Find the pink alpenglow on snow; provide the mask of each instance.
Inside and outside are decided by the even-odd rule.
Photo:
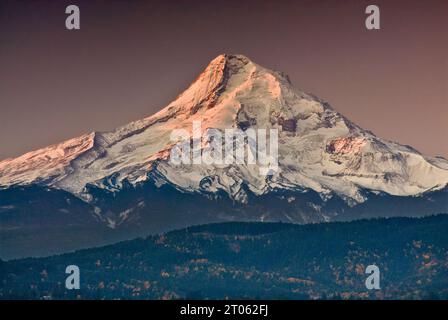
[[[356,153],[360,152],[361,148],[366,145],[366,140],[362,138],[354,137],[346,137],[348,138],[343,138],[332,140],[328,145],[328,151],[332,153],[343,154]]]
[[[330,104],[315,96],[295,88],[286,74],[260,66],[243,55],[223,54],[215,58],[186,90],[164,108],[151,116],[130,123],[109,132],[88,134],[61,144],[26,154],[16,159],[6,160],[0,163],[0,187],[38,183],[67,191],[87,201],[91,199],[86,186],[93,186],[113,192],[118,192],[126,185],[137,185],[153,179],[157,185],[168,184],[183,192],[227,193],[235,201],[246,201],[245,189],[256,195],[262,195],[277,190],[313,190],[321,195],[338,194],[349,202],[362,202],[366,200],[363,190],[379,191],[398,196],[408,196],[445,188],[448,184],[448,161],[441,158],[428,157],[408,146],[382,139],[352,122],[332,108]],[[236,163],[226,165],[203,163],[199,165],[173,165],[168,158],[174,145],[171,136],[173,130],[181,129],[192,133],[192,125],[196,120],[202,123],[202,132],[212,128],[220,130],[232,129],[278,131],[278,169],[269,179],[259,174],[261,168],[260,164]],[[204,179],[210,181],[205,188]]]

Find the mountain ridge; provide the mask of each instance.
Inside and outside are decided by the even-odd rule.
[[[329,167],[342,160],[346,154],[358,154],[361,149],[369,147],[381,157],[390,157],[386,161],[394,162],[394,157],[406,156],[416,158],[411,160],[424,167],[425,175],[432,174],[432,179],[437,180],[436,176],[441,176],[438,183],[428,183],[400,189],[403,181],[387,189],[387,179],[372,186],[366,186],[376,181],[362,182],[363,178],[369,179],[369,173],[350,172],[345,178],[350,179],[350,174],[360,178],[352,183],[398,195],[414,195],[435,187],[443,188],[448,182],[448,172],[428,161],[413,149],[391,142],[387,142],[362,129],[332,109],[329,103],[291,88],[289,78],[281,73],[272,71],[259,66],[242,55],[221,55],[214,59],[192,84],[169,105],[152,116],[129,123],[112,131],[103,133],[95,132],[75,138],[54,146],[28,153],[21,157],[0,162],[0,185],[23,184],[37,182],[46,176],[51,180],[48,184],[80,195],[86,183],[95,183],[118,172],[131,180],[146,179],[145,174],[152,168],[151,161],[162,160],[158,152],[169,149],[172,144],[167,138],[167,131],[177,128],[187,129],[185,123],[198,118],[203,121],[206,128],[217,128],[250,126],[257,129],[259,121],[266,127],[278,127],[287,139],[288,132],[298,133],[305,137],[308,131],[317,131],[328,125],[335,131],[322,138],[328,140],[324,154],[315,154],[313,161],[322,156],[331,155],[339,159],[332,159],[323,165],[325,176]],[[318,191],[320,182],[305,180],[321,174],[308,172],[302,181],[286,180],[298,186],[310,187],[317,191],[325,192],[334,188],[328,180]],[[56,166],[48,168],[38,161],[35,173],[32,166],[28,171],[23,163],[39,160],[38,152],[42,152],[43,161],[54,160]],[[124,155],[134,146],[140,147],[143,142],[145,150],[131,159]],[[144,133],[160,123],[165,124],[166,128],[155,128],[152,133],[164,141],[159,143]],[[99,164],[94,171],[101,170],[101,175],[94,172],[87,174],[75,172],[78,168],[87,173],[96,160]],[[279,105],[259,113],[262,103],[276,103],[280,100]],[[363,201],[349,185],[352,190],[341,191],[359,202]],[[362,160],[369,161],[366,157],[362,159],[348,159],[350,166],[362,166]],[[327,175],[339,174],[348,168],[336,168]],[[405,174],[396,168],[385,168],[399,175]],[[322,115],[320,119],[302,121],[315,116],[315,112]],[[136,144],[131,141],[132,137],[146,139]],[[111,160],[100,163],[102,157],[106,157],[109,152]],[[123,145],[122,150],[112,150],[118,143]],[[268,96],[264,97],[246,98],[249,94]],[[306,157],[312,154],[310,149],[301,153]],[[73,148],[79,153],[64,155]],[[183,122],[175,122],[177,117],[184,117]],[[314,142],[312,138],[302,140],[306,143]],[[296,167],[295,174],[301,174],[301,169]],[[124,142],[130,142],[131,148],[124,146]],[[296,148],[302,148],[300,139],[296,139],[299,144]],[[135,165],[126,169],[126,162]],[[288,108],[289,103],[296,103],[295,107]],[[263,86],[258,92],[252,87]],[[367,165],[373,167],[374,158]],[[246,100],[254,105],[245,106]],[[219,115],[211,110],[218,108]],[[203,113],[195,118],[201,108]],[[279,113],[273,116],[265,112]],[[117,157],[122,158],[123,167]],[[306,128],[314,124],[318,127]],[[436,163],[444,163],[440,158]],[[17,169],[13,166],[17,162]],[[400,165],[404,164],[396,161]]]
[[[59,219],[59,214],[65,214],[67,226],[78,225],[78,219],[70,214],[79,215],[80,207],[92,217],[86,225],[123,231],[119,236],[114,236],[105,242],[151,232],[156,232],[195,223],[245,220],[256,221],[284,221],[300,223],[351,219],[379,216],[421,216],[448,211],[448,160],[426,157],[410,147],[378,138],[371,132],[363,129],[333,109],[329,103],[293,87],[288,77],[283,73],[263,68],[243,55],[220,55],[213,60],[190,86],[163,109],[153,115],[130,123],[108,132],[94,132],[8,160],[0,161],[0,208],[2,223],[0,233],[9,239],[6,244],[8,255],[14,254],[17,245],[13,240],[14,230],[26,230],[29,226],[23,221],[33,221],[36,211],[49,219]],[[246,133],[249,129],[278,130],[278,171],[269,176],[260,175],[260,165],[247,163],[215,164],[176,164],[170,161],[170,153],[177,142],[170,138],[174,130],[182,129],[188,133],[193,144],[195,140],[193,125],[196,121],[201,123],[200,132],[202,137],[211,129],[225,130],[231,128]],[[28,255],[34,247],[31,239],[22,245]],[[73,208],[73,197],[81,200],[79,206]],[[202,152],[207,147],[203,140],[199,139]],[[56,201],[57,205],[41,202],[46,199]],[[39,230],[39,224],[32,224],[32,228]],[[17,201],[21,196],[30,201]]]

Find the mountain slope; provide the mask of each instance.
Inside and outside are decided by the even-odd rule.
[[[295,89],[286,75],[262,67],[240,55],[220,55],[212,61],[191,86],[165,108],[150,117],[136,121],[106,133],[90,133],[63,143],[0,162],[0,210],[2,217],[1,236],[13,240],[12,233],[25,231],[23,215],[42,214],[40,210],[60,210],[72,213],[66,216],[67,226],[76,225],[76,211],[58,201],[58,207],[53,209],[36,207],[33,201],[16,203],[7,192],[24,190],[23,196],[28,198],[29,190],[37,187],[47,190],[42,196],[76,197],[81,200],[94,220],[86,219],[86,226],[101,225],[132,236],[198,223],[232,220],[283,221],[304,223],[334,220],[346,220],[374,216],[420,216],[448,211],[448,160],[426,157],[410,147],[381,139],[351,122],[318,98]],[[246,132],[250,129],[278,129],[278,169],[271,175],[263,175],[260,164],[174,164],[169,158],[175,143],[170,139],[174,129],[184,129],[196,140],[192,127],[195,121],[201,121],[201,133],[206,134],[210,130],[236,128]],[[14,244],[8,242],[5,246],[7,252],[20,252]],[[203,151],[207,148],[207,141],[199,141]]]
[[[448,215],[441,215],[417,219],[397,218],[355,221],[347,223],[333,223],[306,225],[296,225],[280,223],[231,223],[197,226],[156,236],[124,242],[110,246],[46,258],[18,260],[0,264],[0,298],[40,299],[44,297],[54,299],[181,299],[185,298],[208,299],[240,298],[257,299],[419,299],[448,298],[448,237],[446,231],[448,227]],[[77,264],[81,273],[81,290],[67,291],[64,287],[66,265]],[[380,269],[380,290],[367,290],[364,284],[367,277],[364,270],[373,263]]]
[[[236,55],[222,55],[214,59],[194,83],[172,103],[153,116],[130,124],[108,133],[94,133],[70,140],[59,145],[30,153],[16,159],[0,162],[0,185],[41,183],[63,189],[81,195],[87,183],[106,188],[120,188],[125,179],[132,184],[146,180],[149,173],[156,170],[167,181],[177,185],[181,189],[200,189],[200,180],[213,174],[221,178],[215,187],[232,194],[231,181],[225,181],[224,176],[244,180],[255,193],[262,194],[276,188],[307,188],[323,193],[336,192],[362,203],[359,188],[382,191],[395,195],[415,195],[428,190],[440,188],[448,183],[448,162],[440,159],[436,162],[426,158],[411,148],[382,140],[355,125],[332,109],[327,103],[293,88],[286,76],[258,66],[245,57]],[[247,166],[233,166],[229,169],[215,166],[191,166],[184,168],[173,167],[167,160],[167,151],[173,144],[170,140],[171,130],[183,128],[190,131],[194,120],[202,121],[202,129],[212,128],[223,129],[235,127],[270,128],[280,128],[280,148],[279,152],[281,171],[268,181],[264,181]],[[112,176],[116,178],[112,183],[108,183]]]

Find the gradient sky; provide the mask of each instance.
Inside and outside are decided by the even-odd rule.
[[[91,131],[104,131],[149,115],[164,107],[192,82],[209,61],[221,53],[242,53],[262,66],[286,72],[296,87],[325,99],[337,110],[364,128],[372,131],[380,137],[411,145],[426,154],[448,156],[448,1],[395,0],[391,1],[318,1],[314,0],[274,1],[190,0],[186,1],[109,1],[87,0],[31,1],[1,0],[0,5],[0,159],[11,157]],[[381,10],[381,31],[366,31],[364,8],[369,4],[378,4]],[[81,8],[81,31],[65,30],[65,6],[76,3]]]

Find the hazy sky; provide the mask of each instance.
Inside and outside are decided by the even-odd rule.
[[[0,159],[14,156],[94,130],[103,131],[149,115],[164,107],[192,82],[209,61],[221,53],[242,53],[262,66],[286,72],[296,87],[325,99],[337,110],[361,126],[384,138],[411,145],[428,155],[448,155],[448,1],[395,0],[391,1],[315,1],[241,1],[194,0],[182,1],[106,1],[88,0],[32,1],[0,0]],[[366,5],[373,3],[379,5],[381,12],[381,31],[367,31],[364,25]],[[65,6],[76,3],[81,8],[81,31],[65,30]]]

